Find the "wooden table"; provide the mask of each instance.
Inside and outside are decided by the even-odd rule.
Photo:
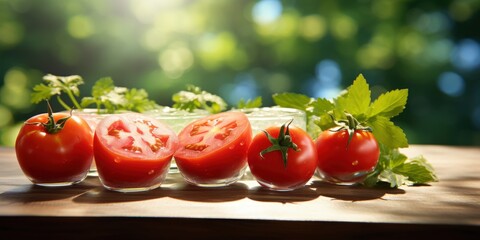
[[[314,237],[318,239],[361,238],[405,239],[436,236],[464,238],[474,238],[480,234],[480,148],[424,145],[415,145],[401,151],[411,157],[423,154],[435,168],[440,181],[426,186],[402,187],[398,189],[366,188],[359,186],[340,186],[327,184],[314,179],[303,189],[291,192],[274,192],[261,189],[248,173],[240,182],[227,187],[208,189],[191,186],[185,183],[179,174],[170,174],[161,188],[147,192],[127,194],[108,191],[102,187],[98,179],[90,177],[80,184],[71,187],[45,188],[32,185],[20,171],[13,148],[0,148],[0,239],[51,237],[62,239],[66,236],[70,238],[93,239],[109,237],[152,237],[157,239],[169,236],[194,238],[211,236],[218,239],[254,237],[283,238]]]

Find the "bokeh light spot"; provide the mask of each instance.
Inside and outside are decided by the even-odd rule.
[[[477,41],[470,39],[465,39],[460,41],[454,49],[451,59],[452,64],[456,67],[463,70],[472,70],[476,68],[480,67],[480,45]]]
[[[0,128],[2,128],[9,124],[13,119],[13,115],[11,111],[11,110],[6,107],[2,105],[0,105]]]
[[[329,59],[325,59],[318,63],[315,70],[316,77],[307,82],[305,86],[306,90],[311,96],[329,99],[332,99],[338,95],[340,91],[340,86],[342,79],[341,69],[336,61]]]
[[[160,66],[166,73],[169,77],[174,78],[178,78],[183,75],[183,73],[193,65],[193,55],[189,48],[184,44],[180,42],[174,44],[161,53],[158,60]]]
[[[94,25],[92,21],[89,17],[81,15],[77,15],[75,16],[74,16],[69,19],[67,29],[69,33],[72,37],[80,39],[84,39],[89,37],[95,33],[95,30]]]
[[[358,27],[356,23],[350,16],[346,15],[341,15],[339,14],[332,19],[332,26],[331,28],[333,36],[334,36],[338,39],[342,40],[352,38],[357,33]]]
[[[24,31],[22,25],[16,22],[0,21],[0,47],[4,46],[7,47],[11,47],[17,44],[22,40],[24,35]]]
[[[437,84],[440,90],[444,93],[450,96],[454,96],[454,97],[462,95],[465,89],[465,84],[464,80],[461,76],[456,73],[452,72],[444,72],[439,76]]]
[[[223,98],[231,105],[236,105],[240,99],[248,100],[249,99],[253,99],[257,97],[258,93],[257,84],[254,77],[248,73],[241,73],[236,76],[233,84],[225,84],[220,88],[220,92]]]
[[[324,18],[318,15],[310,15],[305,17],[301,20],[300,29],[299,28],[300,33],[306,40],[311,41],[316,41],[324,37],[326,33],[327,27],[327,26],[326,22]]]
[[[254,21],[260,24],[267,24],[275,21],[280,17],[282,13],[283,7],[281,2],[277,0],[260,0],[253,6],[252,13]]]
[[[449,8],[449,12],[453,19],[457,21],[465,21],[469,19],[472,15],[474,11],[473,5],[472,7],[471,4],[472,3],[476,2],[474,1],[457,0],[452,2]]]

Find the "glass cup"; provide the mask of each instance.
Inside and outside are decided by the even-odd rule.
[[[95,133],[96,127],[99,122],[104,118],[113,114],[109,113],[106,113],[106,110],[102,109],[98,110],[99,109],[88,108],[87,109],[77,110],[73,110],[73,115],[78,116],[82,118],[87,122],[91,129],[93,133]],[[97,169],[96,168],[95,159],[93,159],[92,164],[88,173],[87,176],[92,177],[98,177]],[[128,111],[120,111],[124,113]]]
[[[169,107],[163,107],[163,108],[152,110],[147,111],[142,113],[153,118],[167,125],[174,130],[177,135],[183,128],[193,121],[207,116],[211,113],[207,112],[209,111],[197,109],[192,112],[187,111]],[[169,173],[178,173],[179,171],[174,159],[174,157],[171,162]]]
[[[241,109],[235,111],[241,111],[245,113],[249,119],[252,127],[252,136],[255,136],[256,134],[269,127],[278,125],[279,126],[287,123],[293,119],[291,126],[295,126],[300,128],[306,131],[306,113],[301,110],[291,108],[275,107],[264,107],[260,108]]]

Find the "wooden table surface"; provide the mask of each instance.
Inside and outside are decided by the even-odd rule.
[[[227,187],[208,189],[191,186],[185,183],[179,174],[169,174],[165,183],[158,189],[141,193],[118,193],[104,189],[97,178],[90,177],[78,185],[58,188],[45,188],[32,185],[23,174],[18,165],[13,148],[0,148],[0,236],[21,237],[55,236],[60,237],[67,235],[73,238],[135,237],[139,236],[159,238],[167,236],[188,237],[212,236],[220,239],[252,237],[287,238],[298,236],[307,236],[326,239],[358,237],[390,239],[436,235],[475,239],[480,233],[480,148],[425,145],[414,145],[401,150],[410,157],[424,155],[435,169],[440,181],[424,186],[405,186],[397,189],[369,188],[358,186],[341,186],[326,184],[314,178],[305,188],[291,192],[274,192],[261,189],[248,173],[240,182]]]

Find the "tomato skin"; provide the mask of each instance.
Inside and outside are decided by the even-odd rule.
[[[259,153],[272,145],[264,132],[258,133],[253,139],[248,152],[248,164],[252,174],[260,185],[273,190],[286,191],[293,190],[304,186],[313,176],[317,167],[317,154],[315,144],[308,134],[303,129],[293,126],[289,126],[289,132],[292,140],[298,147],[299,151],[289,148],[287,154],[287,164],[285,168],[281,152],[279,151],[274,151],[263,154],[263,159]],[[280,126],[273,126],[265,129],[272,137],[277,138],[280,132]]]
[[[247,166],[247,151],[252,139],[252,129],[247,117],[244,113],[238,112],[225,112],[217,114],[211,115],[195,121],[186,126],[179,134],[180,147],[174,156],[177,165],[181,173],[186,181],[192,184],[202,186],[219,186],[231,184],[240,178]],[[204,133],[196,135],[191,135],[198,126],[204,125],[209,122],[214,122],[218,120],[224,121],[213,126]],[[210,146],[198,152],[187,147],[191,144],[203,144],[203,142]],[[227,132],[230,129],[228,136],[221,140],[214,137],[209,138],[210,134],[216,134],[216,130],[220,134]],[[229,123],[235,123],[235,127],[228,127],[222,128]]]
[[[167,126],[149,117],[138,114],[128,113],[130,114],[117,114],[106,117],[97,125],[94,137],[94,155],[99,176],[102,183],[107,189],[123,192],[147,191],[160,186],[167,174],[172,157],[178,145],[178,139],[175,133]],[[150,151],[134,152],[122,148],[124,143],[129,141],[120,134],[117,136],[110,136],[111,129],[117,127],[124,130],[130,130],[133,135],[142,137],[138,144],[144,147],[147,145],[141,145],[145,139],[154,136],[149,132],[140,133],[139,127],[134,124],[144,120],[156,129],[157,133],[165,136],[165,145],[156,152]],[[140,123],[143,127],[147,126]]]
[[[70,117],[67,121],[63,129],[56,133],[52,134],[46,132],[45,127],[39,124],[33,123],[46,123],[48,120],[48,114],[39,114],[28,119],[22,127],[17,137],[15,147],[17,159],[22,170],[29,180],[34,184],[48,186],[62,186],[69,185],[80,182],[85,178],[93,159],[93,134],[88,125],[82,118],[75,116]],[[68,117],[69,113],[54,113],[53,116],[56,122],[62,118]]]
[[[378,161],[380,153],[378,144],[372,133],[364,130],[355,130],[349,145],[348,142],[349,136],[347,130],[341,130],[337,132],[327,130],[322,132],[316,140],[316,144],[318,155],[318,171],[321,177],[328,182],[337,183],[354,183],[363,181],[368,174],[373,171]]]

